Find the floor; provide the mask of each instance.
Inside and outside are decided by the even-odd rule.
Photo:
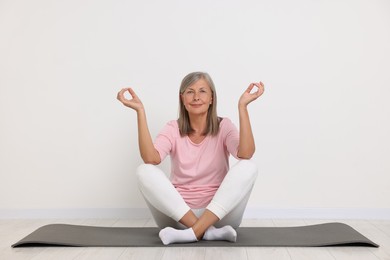
[[[158,259],[184,259],[188,260],[193,259],[267,259],[277,260],[282,259],[317,260],[328,259],[379,260],[377,259],[390,260],[390,220],[323,220],[295,219],[291,220],[283,219],[245,219],[241,226],[294,226],[316,224],[328,222],[341,222],[349,225],[376,243],[380,245],[380,248],[358,247],[340,247],[306,248],[286,247],[236,248],[166,248],[162,247],[156,248],[99,248],[49,247],[11,248],[11,245],[39,227],[47,224],[58,223],[90,225],[105,226],[127,226],[131,227],[140,226],[155,226],[152,220],[148,219],[50,219],[46,220],[40,219],[17,220],[13,219],[10,220],[0,220],[0,259],[8,260],[21,259],[92,259],[96,260],[103,259],[145,259],[149,260]]]

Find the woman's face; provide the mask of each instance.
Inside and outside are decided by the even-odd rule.
[[[198,115],[202,114],[207,113],[209,107],[212,103],[212,98],[213,94],[208,84],[204,79],[200,79],[190,86],[181,94],[181,98],[184,105],[189,114]]]

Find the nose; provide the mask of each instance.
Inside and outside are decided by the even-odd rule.
[[[195,91],[193,98],[194,102],[195,101],[199,100],[198,92],[197,94]]]

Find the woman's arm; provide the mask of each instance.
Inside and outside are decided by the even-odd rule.
[[[261,81],[260,83],[251,83],[245,92],[241,96],[238,104],[239,116],[239,145],[237,157],[244,159],[250,159],[253,155],[255,151],[255,144],[251,126],[248,110],[247,108],[248,104],[255,100],[263,94],[264,90],[264,85]],[[250,93],[254,86],[258,88],[256,92]]]
[[[141,101],[135,93],[131,88],[125,88],[118,92],[117,99],[124,104],[124,105],[133,109],[137,112],[138,134],[138,139],[140,154],[144,162],[148,164],[158,164],[162,161],[158,152],[155,148],[151,137],[147,123],[146,115],[144,107]],[[133,98],[129,100],[124,97],[124,92],[128,91]]]

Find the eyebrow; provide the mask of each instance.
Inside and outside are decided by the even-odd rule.
[[[195,90],[191,87],[189,87],[185,90]],[[201,87],[201,88],[198,89],[200,90],[205,90],[205,87]]]

